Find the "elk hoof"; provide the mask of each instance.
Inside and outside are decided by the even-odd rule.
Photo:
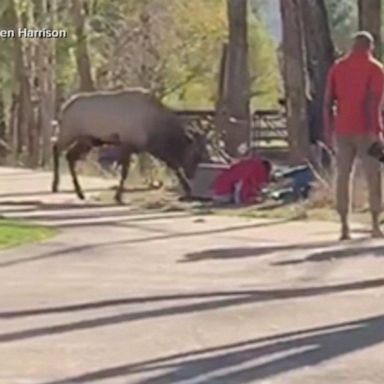
[[[115,195],[115,202],[120,205],[124,205],[124,202],[121,195]]]
[[[341,233],[339,240],[342,242],[351,240],[351,236],[349,232],[347,232],[343,233],[345,232]]]
[[[52,185],[51,189],[52,193],[58,193],[58,184],[59,184],[57,180],[54,180],[52,184]]]
[[[179,202],[189,202],[193,200],[192,196],[190,195],[187,195],[179,197]]]
[[[85,195],[81,192],[77,192],[77,195],[80,200],[85,200]]]

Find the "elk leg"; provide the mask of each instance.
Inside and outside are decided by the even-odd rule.
[[[52,191],[53,193],[57,193],[59,189],[60,177],[60,152],[57,143],[54,143],[52,148],[53,164],[53,174],[52,187]]]
[[[124,157],[121,160],[121,175],[120,180],[115,196],[115,201],[120,204],[123,204],[122,197],[126,180],[128,176],[131,158],[131,153],[124,153]]]
[[[66,155],[67,160],[69,169],[75,190],[76,194],[82,201],[85,197],[78,180],[76,172],[76,163],[92,149],[92,145],[90,143],[80,142],[76,142],[68,151]]]
[[[174,170],[177,177],[184,191],[185,195],[187,198],[191,196],[191,192],[192,193],[190,184],[188,180],[181,170],[179,168],[175,168]]]

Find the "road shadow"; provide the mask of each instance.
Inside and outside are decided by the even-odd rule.
[[[46,196],[53,195],[51,191],[47,189],[47,190],[34,191],[14,192],[0,194],[0,199],[4,199],[20,198],[24,197],[27,198],[39,196]],[[84,194],[91,193],[97,193],[104,192],[109,189],[107,188],[87,188],[89,189],[84,189]],[[58,194],[63,195],[72,194],[70,195],[75,195],[75,191],[72,189],[63,189],[58,192]],[[1,204],[1,200],[0,201]]]
[[[272,253],[311,249],[325,247],[335,244],[335,242],[312,242],[314,243],[268,246],[250,247],[228,248],[211,249],[199,252],[195,252],[184,255],[186,256],[179,262],[184,263],[198,262],[209,260],[222,260],[246,258],[255,257],[266,256]]]
[[[172,218],[184,216],[191,216],[191,213],[185,212],[184,214],[180,213],[176,215],[166,214],[163,212],[154,210],[145,212],[131,209],[133,208],[128,208],[119,210],[107,209],[101,210],[102,207],[94,206],[94,211],[80,212],[81,208],[72,214],[69,208],[63,207],[59,209],[62,211],[55,214],[36,214],[25,217],[18,217],[24,220],[45,222],[47,224],[52,224],[60,228],[99,225],[103,225],[127,221],[143,221],[161,219]],[[164,217],[159,217],[160,213],[164,213]],[[132,217],[136,217],[133,220]]]
[[[128,308],[119,310],[123,313],[90,319],[73,321],[68,323],[51,325],[0,334],[0,344],[51,336],[106,327],[148,319],[178,316],[187,316],[191,313],[195,314],[201,312],[216,311],[227,308],[264,302],[298,299],[349,292],[384,288],[384,279],[377,279],[329,286],[288,289],[216,292],[206,293],[148,297],[130,298],[78,304],[57,307],[29,309],[17,311],[5,311],[0,314],[0,319],[9,320],[34,316],[40,316],[87,311],[90,310],[122,307],[132,305],[164,302],[164,306],[130,312]]]
[[[4,214],[10,213],[11,214],[27,213],[35,211],[49,212],[58,211],[70,211],[86,209],[99,208],[113,208],[118,206],[111,204],[91,203],[49,203],[42,200],[25,200],[21,201],[7,200],[0,200],[0,212]]]
[[[150,378],[134,380],[135,384],[181,384],[186,382],[200,384],[250,384],[258,380],[263,380],[300,369],[318,365],[354,353],[361,352],[384,342],[384,316],[377,316],[349,322],[338,323],[327,326],[312,328],[290,332],[204,349],[196,349],[183,353],[166,356],[137,363],[110,367],[85,373],[68,378],[43,384],[75,384],[90,383],[102,380],[123,379],[132,380],[134,375],[145,374]]]
[[[25,221],[40,222],[60,228],[91,226],[112,225],[122,223],[126,221],[138,221],[159,220],[163,218],[170,219],[180,217],[187,217],[193,214],[187,210],[171,209],[151,209],[135,208],[129,205],[104,204],[95,202],[93,203],[48,203],[38,200],[30,200],[21,202],[9,201],[0,201],[0,214],[12,216]]]
[[[331,261],[335,261],[343,259],[353,258],[360,257],[368,257],[372,256],[379,257],[384,256],[384,245],[380,246],[370,246],[341,249],[326,250],[313,253],[304,258],[300,258],[287,260],[273,263],[270,265],[277,266],[284,266],[297,265],[307,263],[327,262]]]
[[[292,244],[271,246],[249,247],[227,248],[210,249],[198,252],[189,253],[184,256],[184,258],[179,262],[184,263],[197,262],[209,260],[225,260],[234,259],[266,256],[272,253],[295,251],[302,251],[323,248],[327,248],[341,244],[336,240],[334,241],[324,241]],[[364,243],[367,239],[357,239],[349,242],[348,245],[356,245]],[[333,249],[330,253],[335,252]],[[344,252],[348,252],[347,248]]]
[[[80,257],[82,253],[94,251],[96,249],[120,246],[127,246],[141,243],[161,241],[179,238],[187,238],[213,235],[216,234],[225,234],[233,232],[262,227],[279,225],[287,222],[287,220],[265,223],[255,223],[243,225],[229,226],[222,228],[207,230],[207,229],[183,232],[170,231],[162,228],[150,228],[124,219],[124,223],[119,224],[125,228],[138,229],[143,232],[152,233],[157,233],[153,236],[143,236],[136,238],[126,240],[108,241],[97,243],[92,242],[87,244],[57,249],[31,256],[15,258],[0,262],[0,268],[12,267],[18,265],[76,254],[77,257]]]
[[[0,204],[3,204],[2,199],[8,199],[24,197],[27,198],[39,196],[55,195],[48,189],[47,190],[16,192],[4,193],[0,194]],[[159,188],[150,186],[146,187],[128,187],[124,188],[123,192],[128,194],[132,193],[136,193],[153,192],[159,190]],[[112,192],[116,190],[118,186],[111,186],[109,185],[103,188],[102,187],[94,188],[84,188],[83,190],[85,194],[92,193],[98,193],[111,191]],[[75,189],[62,188],[57,194],[62,195],[66,195],[71,194],[76,197]]]

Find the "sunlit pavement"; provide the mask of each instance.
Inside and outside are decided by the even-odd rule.
[[[384,352],[384,241],[369,241],[364,230],[356,226],[355,241],[341,245],[335,242],[338,226],[330,223],[292,222],[269,222],[210,216],[192,216],[187,213],[139,213],[131,207],[101,206],[77,202],[72,193],[50,194],[50,174],[0,168],[0,212],[10,217],[27,219],[59,227],[60,234],[48,242],[0,252],[0,384],[60,383],[197,384],[213,383],[318,384],[382,384],[384,380],[383,360]],[[90,191],[109,187],[104,180],[82,178],[82,182]],[[67,178],[63,188],[70,190],[71,186]]]

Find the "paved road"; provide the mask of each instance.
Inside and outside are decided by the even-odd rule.
[[[194,217],[184,213],[138,214],[130,207],[106,207],[75,203],[71,194],[49,195],[49,174],[0,169],[0,210],[11,217],[24,217],[60,227],[60,235],[44,244],[0,252],[0,384],[92,383],[157,384],[232,384],[253,383],[276,384],[382,384],[384,380],[383,360],[384,352],[384,259],[384,242],[364,240],[364,231],[358,231],[356,241],[342,246],[333,242],[337,229],[333,224],[296,222],[266,222],[220,217]],[[86,184],[92,189],[107,186],[99,180],[88,180]]]

